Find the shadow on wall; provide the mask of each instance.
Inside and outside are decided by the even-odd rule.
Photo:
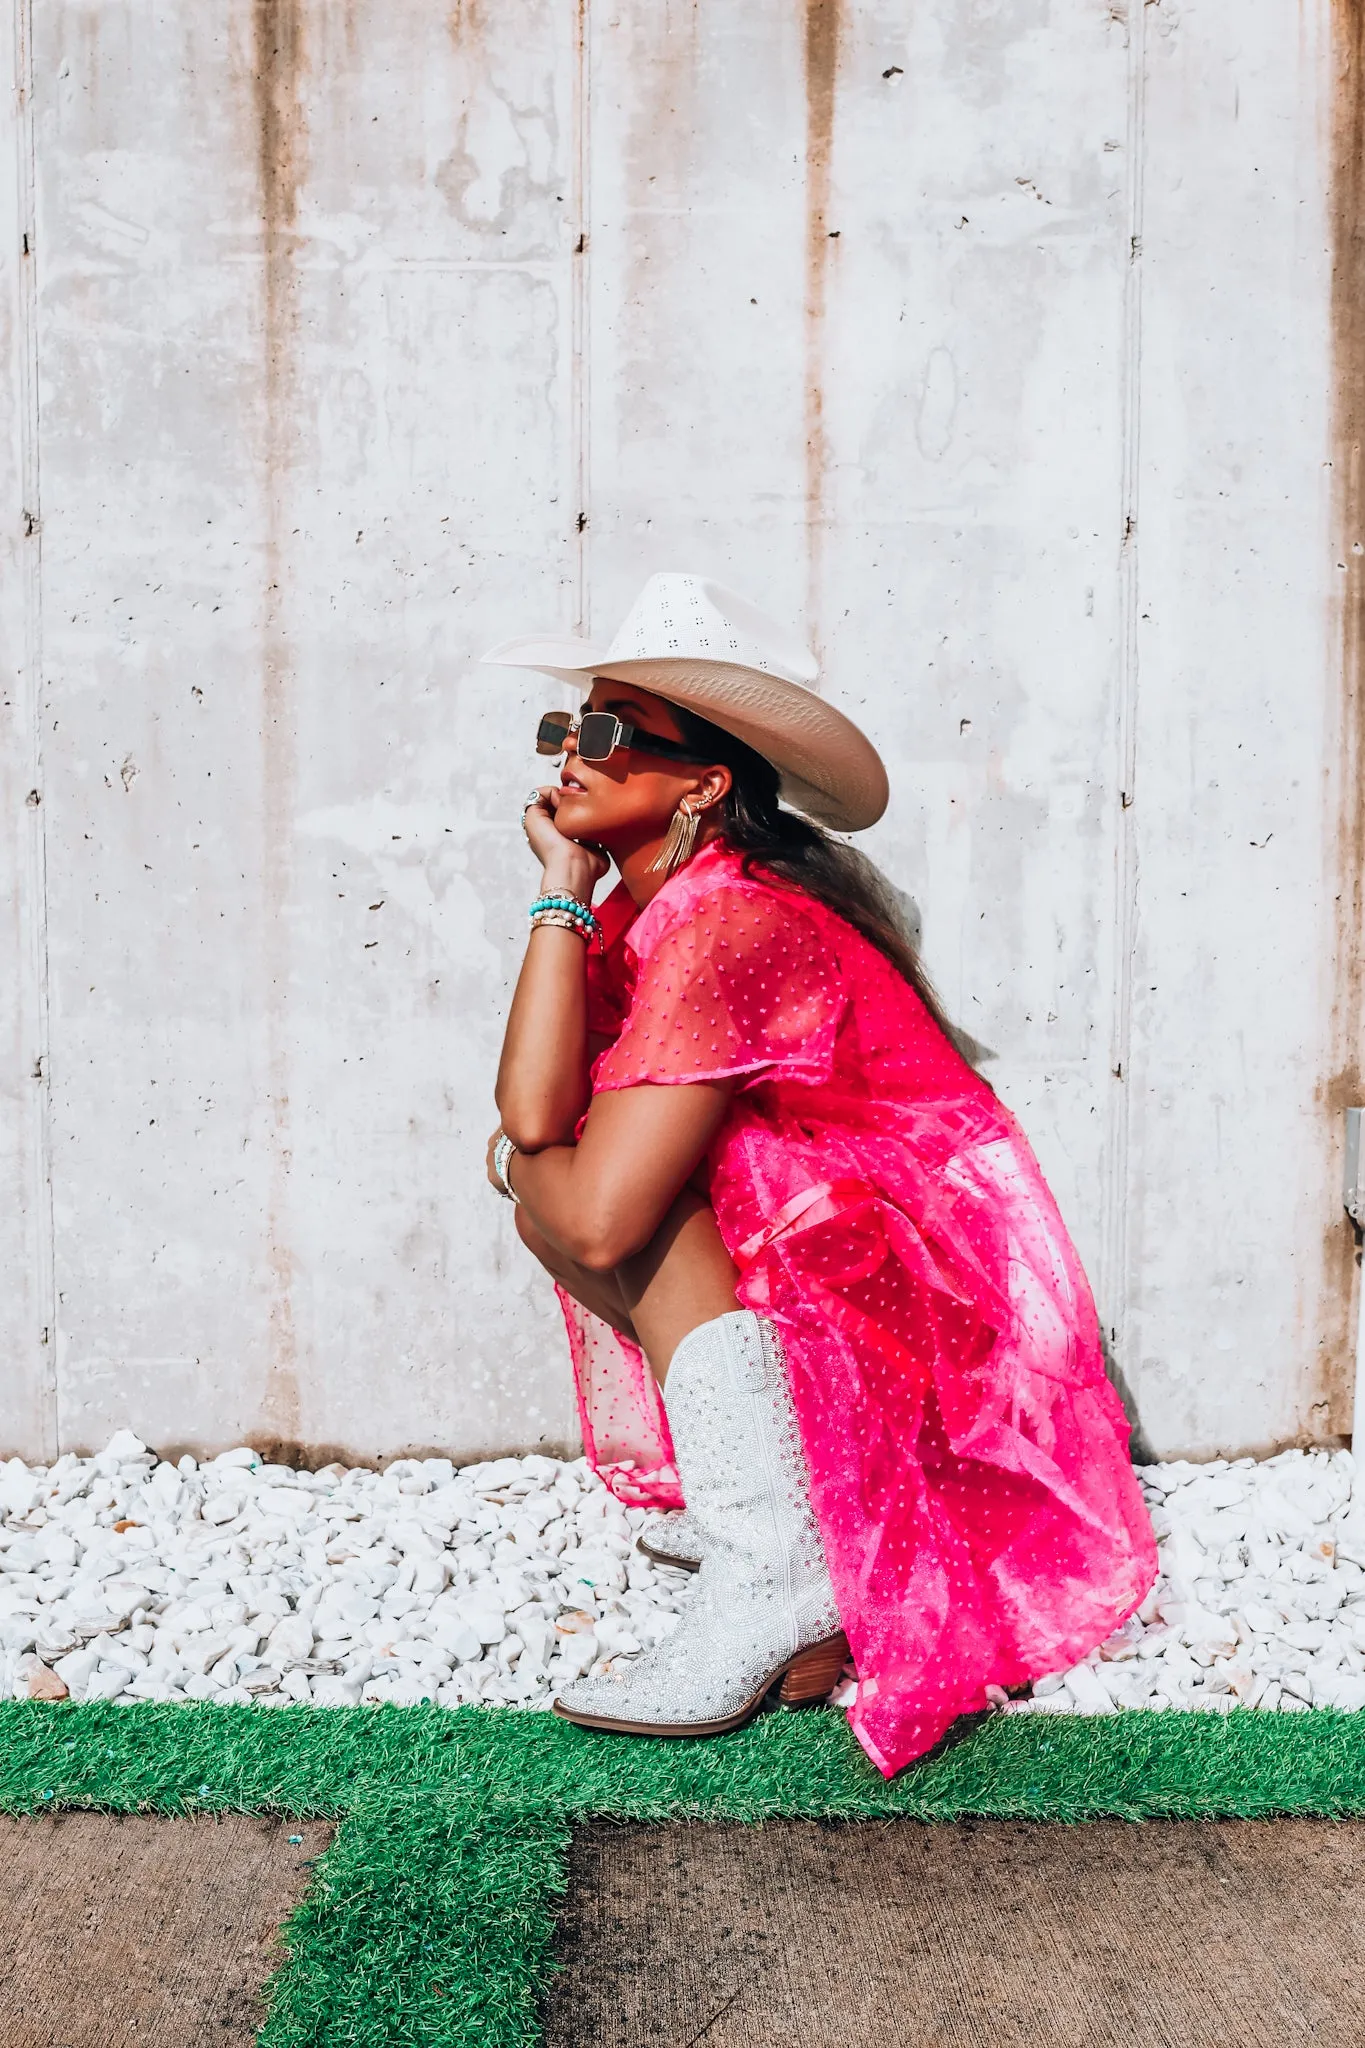
[[[1140,1465],[1157,1462],[1157,1455],[1146,1436],[1135,1396],[1111,1347],[1108,1336],[1101,1330],[1101,1342],[1107,1377],[1121,1401],[1131,1432],[1129,1449],[1132,1463]]]
[[[1146,1437],[1133,1391],[1110,1345],[1108,1337],[1102,1332],[1101,1337],[1106,1373],[1123,1406],[1131,1430],[1130,1451],[1134,1464],[1155,1463],[1156,1455]],[[871,872],[879,889],[894,905],[901,931],[917,953],[921,947],[923,923],[916,901],[909,893],[900,889],[859,850],[858,858]],[[957,1049],[973,1068],[979,1072],[983,1064],[998,1058],[996,1051],[984,1045],[959,1026],[952,1026],[951,1034]]]
[[[865,869],[876,893],[882,897],[901,933],[916,954],[920,952],[923,928],[922,917],[915,899],[892,882],[860,848],[848,847],[847,851],[854,855],[859,865]],[[982,1065],[997,1058],[997,1052],[975,1038],[960,1025],[951,1024],[950,1037],[957,1050],[973,1069],[979,1071]]]

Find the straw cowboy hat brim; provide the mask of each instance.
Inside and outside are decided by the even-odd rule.
[[[789,632],[736,595],[707,580],[678,574],[652,577],[622,627],[607,647],[576,637],[526,636],[503,642],[483,658],[493,664],[542,672],[587,691],[597,677],[630,683],[700,715],[753,748],[779,770],[783,801],[821,823],[844,833],[864,829],[881,818],[889,797],[886,770],[874,746],[851,720],[813,692],[817,663]]]

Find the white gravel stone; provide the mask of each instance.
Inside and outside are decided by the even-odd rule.
[[[1259,1463],[1250,1459],[1197,1466],[1183,1461],[1138,1468],[1159,1544],[1162,1576],[1137,1617],[1071,1672],[1054,1674],[1005,1709],[1011,1713],[1112,1711],[1115,1705],[1226,1712],[1238,1704],[1268,1711],[1303,1711],[1310,1707],[1365,1708],[1365,1490],[1350,1452],[1288,1452]]]
[[[313,1474],[270,1465],[244,1445],[205,1463],[160,1461],[132,1432],[121,1429],[95,1458],[62,1457],[49,1467],[0,1462],[0,1696],[28,1697],[32,1673],[42,1665],[78,1700],[194,1699],[259,1705],[472,1702],[545,1708],[565,1681],[661,1640],[675,1624],[687,1576],[652,1564],[633,1548],[645,1513],[621,1506],[585,1465],[532,1455],[455,1469],[448,1459],[399,1460],[382,1473],[333,1465]],[[1106,1714],[1144,1707],[1223,1712],[1238,1704],[1272,1711],[1365,1710],[1365,1493],[1349,1453],[1290,1452],[1264,1462],[1171,1463],[1139,1469],[1161,1548],[1161,1578],[1137,1616],[1075,1669],[1039,1680],[1026,1700],[992,1702],[1010,1712]],[[847,1674],[837,1703],[853,1698]]]
[[[131,1432],[121,1430],[95,1458],[62,1457],[52,1467],[0,1464],[0,1695],[26,1696],[37,1664],[56,1672],[74,1699],[182,1699],[347,1705],[363,1701],[476,1700],[545,1707],[565,1680],[610,1655],[628,1656],[673,1626],[684,1575],[652,1566],[632,1547],[645,1514],[620,1507],[584,1465],[531,1456],[456,1470],[449,1460],[399,1461],[382,1473],[333,1466],[312,1474],[271,1466],[245,1445],[204,1463],[159,1461]]]

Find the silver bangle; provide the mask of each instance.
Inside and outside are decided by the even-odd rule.
[[[516,1204],[520,1200],[509,1182],[508,1173],[511,1158],[518,1149],[513,1140],[504,1133],[499,1138],[494,1146],[493,1159],[493,1169],[504,1197]]]

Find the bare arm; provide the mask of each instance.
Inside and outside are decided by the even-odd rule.
[[[543,926],[531,932],[507,1024],[495,1092],[502,1128],[522,1151],[531,1154],[548,1146],[568,1143],[588,1103],[590,1050],[587,1029],[585,944],[575,932]],[[601,856],[565,838],[553,825],[553,801],[558,791],[546,791],[544,809],[527,813],[527,837],[544,864],[539,893],[568,893],[587,903],[606,865]]]
[[[523,1152],[534,1153],[549,1145],[568,1143],[589,1099],[589,1065],[586,1020],[585,943],[575,932],[541,927],[530,935],[505,1034],[495,1092],[502,1127]]]
[[[593,1272],[611,1272],[650,1242],[677,1197],[705,1155],[726,1114],[733,1090],[730,1082],[667,1085],[645,1084],[594,1096],[579,1144],[552,1144],[530,1155],[519,1152],[511,1161],[509,1178],[532,1223],[570,1258]]]

